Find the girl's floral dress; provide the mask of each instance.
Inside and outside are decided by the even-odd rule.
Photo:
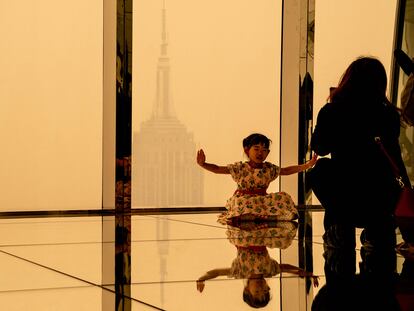
[[[280,266],[277,261],[270,257],[266,247],[264,246],[262,250],[246,248],[237,247],[237,258],[233,260],[228,277],[237,278],[237,279],[248,278],[252,275],[257,274],[261,274],[265,277],[271,277],[281,272]]]
[[[297,233],[297,229],[298,225],[297,222],[291,221],[276,221],[271,226],[261,225],[251,225],[254,227],[242,229],[242,228],[229,225],[228,224],[226,234],[228,241],[237,247],[252,247],[264,246],[270,248],[286,249],[291,245]]]
[[[229,241],[237,247],[237,257],[233,260],[228,277],[239,278],[248,278],[254,274],[261,274],[265,277],[270,277],[279,274],[281,270],[278,262],[269,255],[267,248],[276,248],[285,249],[291,245],[297,233],[297,223],[290,221],[280,221],[273,223],[270,227],[263,225],[254,225],[254,227],[242,229],[237,227],[229,226],[226,233]]]
[[[249,215],[255,218],[260,218],[264,219],[269,218],[279,220],[295,220],[298,216],[298,212],[290,195],[287,192],[265,193],[270,183],[278,177],[280,170],[278,166],[268,162],[264,162],[262,168],[253,168],[246,162],[237,162],[227,166],[233,179],[237,184],[237,189],[233,196],[227,200],[226,207],[227,211],[219,215],[218,221],[223,224],[232,218],[245,215]]]

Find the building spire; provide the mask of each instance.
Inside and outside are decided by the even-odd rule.
[[[167,48],[168,44],[167,39],[166,11],[166,0],[163,0],[162,17],[161,44],[161,54],[158,59],[156,85],[156,95],[155,104],[153,112],[153,118],[168,118],[175,117],[174,113],[171,99],[170,82],[170,69],[169,58],[167,54]]]
[[[161,54],[162,56],[166,56],[167,54],[167,48],[168,44],[167,41],[166,22],[166,0],[163,0],[162,19],[162,35],[161,40],[162,38],[161,47]]]

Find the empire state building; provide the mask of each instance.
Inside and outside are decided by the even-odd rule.
[[[158,61],[157,67],[155,100],[151,117],[140,124],[140,130],[133,133],[132,172],[132,207],[163,207],[186,206],[196,206],[203,203],[203,178],[202,171],[197,165],[195,160],[196,150],[193,134],[187,131],[186,127],[175,115],[172,103],[170,84],[170,65],[167,53],[166,10],[164,5],[162,12],[162,33],[161,51]]]

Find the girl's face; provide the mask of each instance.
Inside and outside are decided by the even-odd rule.
[[[270,288],[267,283],[265,279],[261,278],[257,279],[250,279],[248,283],[248,289],[252,296],[256,298],[257,299],[262,300],[266,294],[270,291]]]
[[[246,147],[245,152],[249,159],[255,163],[259,164],[263,163],[266,159],[270,151],[268,148],[267,148],[262,144],[255,144],[257,145],[253,145],[249,148],[247,148]]]

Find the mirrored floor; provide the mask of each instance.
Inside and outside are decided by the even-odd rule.
[[[337,311],[344,302],[353,301],[352,293],[362,293],[368,284],[372,287],[372,275],[377,284],[383,284],[382,290],[378,289],[377,298],[384,297],[403,307],[394,310],[413,310],[414,286],[413,261],[393,251],[389,266],[381,261],[388,256],[384,253],[372,254],[366,251],[361,252],[360,229],[356,233],[356,248],[343,250],[324,248],[323,239],[323,211],[305,212],[298,222],[259,223],[223,225],[216,222],[217,214],[211,213],[132,216],[131,253],[131,310],[168,310],[175,311],[198,310],[250,310],[254,306],[269,310],[332,310],[325,307],[333,299],[337,304]],[[113,221],[112,217],[84,217],[28,218],[0,219],[0,310],[114,310],[110,302],[114,297],[114,284],[104,282],[103,274],[114,261],[104,250],[113,246],[113,240],[101,237],[104,225]],[[337,279],[348,286],[334,286]],[[393,269],[390,283],[387,267]],[[327,270],[331,274],[328,278],[333,285],[327,284]],[[397,230],[399,243],[402,237]],[[340,295],[341,290],[347,295]]]

